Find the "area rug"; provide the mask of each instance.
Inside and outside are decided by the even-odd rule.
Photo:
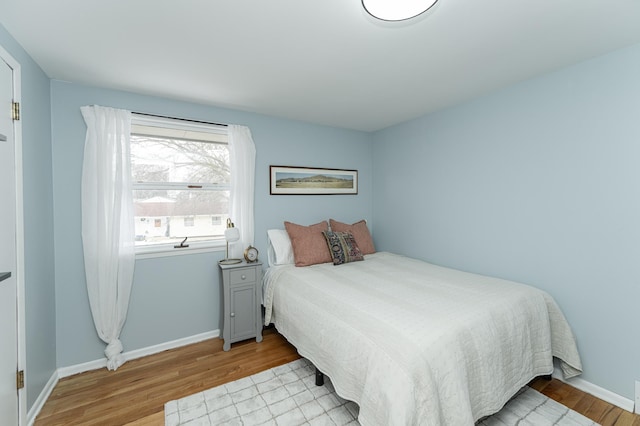
[[[290,363],[165,404],[165,426],[187,425],[191,426],[222,425],[284,425],[288,426],[307,425],[359,425],[357,420],[359,407],[355,403],[339,397],[330,381],[325,375],[325,386],[315,386],[315,369],[307,359],[300,359]],[[477,426],[544,426],[548,425],[595,426],[594,422],[526,386],[499,412],[478,422]]]

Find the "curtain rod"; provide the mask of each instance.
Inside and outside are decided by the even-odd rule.
[[[159,118],[171,119],[184,121],[205,124],[220,126],[227,127],[229,126],[226,124],[211,122],[197,120],[181,118],[162,115],[132,111],[133,114]]]

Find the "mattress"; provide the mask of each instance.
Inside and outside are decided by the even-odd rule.
[[[521,388],[536,376],[553,372],[553,357],[557,357],[566,378],[580,374],[582,367],[574,336],[562,312],[550,295],[531,286],[441,267],[392,253],[379,252],[365,257],[364,261],[341,265],[323,264],[301,268],[290,265],[268,268],[264,282],[265,324],[274,323],[279,332],[321,371],[329,376],[339,395],[360,405],[359,422],[364,425],[471,425],[481,418],[496,412]]]

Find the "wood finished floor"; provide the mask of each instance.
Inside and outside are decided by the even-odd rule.
[[[164,424],[164,402],[184,397],[300,358],[295,349],[273,329],[265,330],[263,342],[258,344],[253,340],[233,344],[230,352],[222,351],[222,340],[214,339],[127,362],[113,373],[104,369],[92,371],[61,379],[58,383],[35,421],[35,425],[100,425],[155,426]],[[640,416],[632,414],[556,380],[535,379],[530,385],[542,393],[603,425],[630,426],[640,426]]]

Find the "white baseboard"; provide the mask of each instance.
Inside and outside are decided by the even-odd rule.
[[[27,417],[26,421],[28,426],[33,426],[34,423],[37,416],[40,412],[46,401],[48,399],[59,380],[58,373],[56,369],[48,381],[36,400],[32,406],[27,413]]]
[[[127,361],[158,353],[167,350],[172,349],[191,344],[218,337],[220,336],[220,330],[215,330],[203,333],[196,335],[167,342],[123,353],[123,355]],[[102,368],[106,368],[106,358],[101,359],[71,366],[58,368],[58,374],[60,378],[66,377],[84,372]]]
[[[53,374],[30,409],[27,414],[27,425],[32,426],[36,418],[58,382],[62,378],[89,371],[102,368],[106,368],[106,360],[105,358],[71,366],[58,368]],[[211,331],[144,348],[122,353],[127,361],[162,352],[163,351],[180,347],[210,339],[216,338],[220,336],[220,330]]]
[[[575,377],[570,379],[564,379],[563,375],[560,369],[556,367],[552,375],[553,377],[566,383],[578,389],[583,391],[632,413],[634,412],[634,401],[617,394],[587,381],[579,377]]]

